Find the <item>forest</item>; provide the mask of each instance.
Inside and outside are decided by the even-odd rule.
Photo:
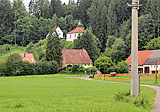
[[[81,49],[85,48],[94,62],[102,52],[106,56],[111,58],[113,62],[117,64],[119,62],[126,59],[131,53],[131,8],[127,6],[127,3],[131,3],[131,0],[77,0],[77,2],[70,0],[68,4],[63,3],[63,5],[60,0],[51,0],[50,2],[47,0],[35,0],[35,2],[30,1],[28,8],[28,12],[24,5],[23,0],[13,0],[13,4],[8,0],[0,0],[0,45],[8,44],[22,46],[26,46],[30,44],[36,44],[42,40],[46,39],[46,36],[54,26],[59,26],[64,33],[64,39],[60,40],[63,44],[66,44],[61,47],[70,48]],[[160,18],[160,0],[140,0],[140,4],[142,4],[142,7],[140,7],[138,17],[139,15],[139,23],[138,30],[139,28],[138,41],[138,46],[140,50],[160,49]],[[80,36],[74,43],[70,42],[64,42],[66,37],[66,33],[76,28],[78,24],[78,21],[81,21],[83,28],[86,30],[85,35]],[[92,50],[96,45],[96,49]],[[87,43],[89,43],[90,46],[88,47]]]

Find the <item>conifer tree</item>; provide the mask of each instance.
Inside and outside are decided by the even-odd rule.
[[[97,45],[98,45],[97,40],[96,41],[92,32],[92,28],[90,27],[86,29],[86,32],[82,33],[84,34],[80,36],[79,34],[77,41],[76,39],[74,42],[74,48],[77,49],[84,49],[82,48],[86,49],[87,52],[93,62],[97,59],[100,53],[100,50]]]
[[[60,65],[61,64],[62,56],[62,49],[61,45],[60,40],[58,37],[58,35],[55,30],[54,31],[50,31],[47,41],[46,56],[46,61],[50,61],[54,60]]]

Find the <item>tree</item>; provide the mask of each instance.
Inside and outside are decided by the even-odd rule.
[[[111,49],[111,47],[114,43],[116,39],[116,37],[114,36],[110,36],[112,35],[108,36],[107,43],[106,42],[106,47],[110,47]]]
[[[105,50],[105,52],[103,52],[102,56],[105,56],[111,58],[111,48],[109,47],[108,46]]]
[[[60,67],[61,65],[60,66],[62,59],[62,49],[61,45],[60,40],[58,37],[58,35],[55,30],[53,33],[53,29],[52,31],[50,31],[47,41],[46,56],[46,61],[50,61],[55,60],[59,65]],[[54,35],[51,34],[55,33],[54,34]]]
[[[156,38],[151,40],[152,41],[147,42],[147,45],[143,47],[147,50],[155,50],[160,49],[160,37]]]
[[[73,49],[74,45],[75,44],[71,41],[66,41],[64,46],[63,49]]]
[[[19,54],[15,53],[16,54],[12,54],[7,58],[6,62],[5,66],[6,64],[5,75],[8,76],[12,76],[19,75],[22,71],[23,73],[22,69],[23,71],[22,66],[23,63],[22,58]]]
[[[122,60],[126,59],[125,58],[125,48],[126,46],[123,40],[124,39],[118,38],[117,38],[112,46],[111,53],[111,58],[115,64],[116,64]]]
[[[143,15],[139,17],[139,27],[138,25],[139,30],[138,37],[139,37],[138,42],[138,49],[140,50],[144,50],[145,49],[144,46],[146,46],[149,41],[154,38],[154,20],[152,19],[152,15],[150,14],[145,14],[147,15]]]
[[[1,54],[6,52],[5,48],[1,45],[0,46],[0,51],[1,55],[3,55]]]
[[[118,73],[128,73],[129,71],[128,65],[127,65],[126,61],[121,61],[120,63],[119,61],[117,68],[116,69]]]
[[[0,76],[4,75],[4,72],[6,67],[5,63],[6,65],[6,59],[2,60],[1,58],[0,63]]]
[[[93,1],[89,9],[88,8],[88,13],[90,20],[90,26],[92,27],[94,35],[98,38],[102,46],[101,51],[102,52],[104,51],[106,46],[105,47],[107,32],[107,19],[106,15],[107,13],[107,9],[105,5],[104,6],[105,2],[104,4],[105,1],[101,0],[93,0]]]
[[[31,42],[26,46],[26,50],[29,54],[30,49],[35,45]]]
[[[100,53],[100,49],[98,47],[96,43],[95,45],[96,41],[94,38],[94,36],[92,32],[92,28],[90,27],[86,29],[86,33],[85,31],[81,36],[79,35],[78,34],[78,39],[74,41],[74,48],[77,49],[84,49],[82,48],[86,49],[87,52],[93,62],[97,59]]]
[[[101,73],[105,73],[103,72],[108,73],[110,68],[114,67],[114,64],[110,58],[105,56],[100,56],[94,63],[97,68],[99,69],[100,66],[100,69]]]
[[[81,21],[82,21],[82,25],[83,23],[85,28],[89,27],[89,22],[90,18],[89,20],[89,15],[87,14],[88,10],[90,7],[93,0],[80,0],[80,3],[78,7],[78,16]],[[77,0],[77,2],[78,2],[78,1]]]

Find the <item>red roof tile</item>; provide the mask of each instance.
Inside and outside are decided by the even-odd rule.
[[[65,63],[76,64],[88,64],[92,63],[92,62],[86,50],[85,49],[81,50],[71,49],[64,49],[62,50],[64,61],[65,59]]]
[[[78,27],[77,28],[67,33],[67,34],[74,33],[81,33],[86,31],[82,29],[84,28]]]
[[[143,64],[148,58],[148,57],[152,54],[153,50],[149,50],[147,51],[138,51],[138,65],[143,65]],[[131,65],[131,54],[127,59],[126,62],[129,64],[127,65]]]
[[[29,53],[25,53],[25,57],[24,58],[24,53],[19,53],[20,57],[21,55],[24,61],[29,61],[31,63],[36,63],[36,62],[34,58],[33,54]],[[32,59],[31,60],[31,58],[32,58]],[[33,61],[32,62],[32,60],[33,60]]]

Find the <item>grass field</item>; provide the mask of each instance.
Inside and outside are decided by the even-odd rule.
[[[12,47],[12,49],[8,51],[7,50],[5,54],[0,55],[0,60],[3,59],[4,59],[12,53],[16,53],[14,52],[20,53],[24,53],[26,48],[24,47],[16,47],[18,48]]]
[[[68,112],[72,111],[85,112],[107,112],[105,111],[114,112],[129,112],[127,111],[136,112],[147,112],[152,110],[145,109],[142,107],[137,107],[133,104],[128,103],[120,101],[116,101],[114,98],[114,94],[119,92],[118,91],[124,92],[125,91],[129,91],[130,87],[130,84],[122,84],[107,82],[103,82],[88,80],[77,79],[71,78],[64,78],[70,76],[74,76],[72,75],[68,75],[57,74],[53,75],[49,75],[31,76],[7,77],[0,77],[0,111],[3,112],[13,112],[11,111],[20,112],[42,112],[46,111],[47,112],[54,111]],[[152,100],[155,96],[155,90],[146,87],[142,87],[142,91],[144,95],[146,95],[150,100],[151,98],[151,102],[153,105],[153,100]]]

